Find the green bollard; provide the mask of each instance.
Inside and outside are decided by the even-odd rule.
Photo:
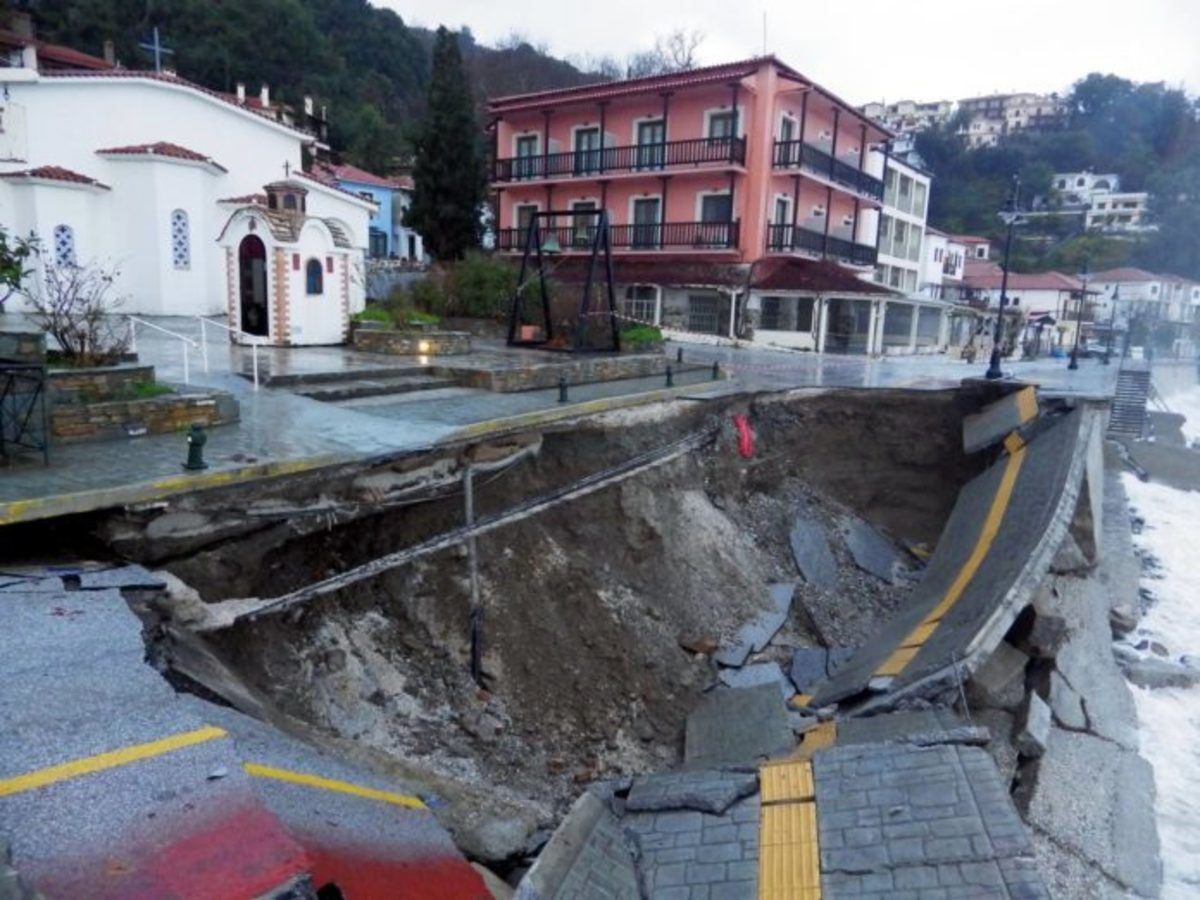
[[[683,347],[677,348],[676,361],[678,363],[683,363]]]
[[[190,427],[187,437],[188,452],[187,459],[183,464],[183,469],[190,471],[197,471],[207,469],[208,465],[203,458],[203,448],[207,441],[207,437],[202,424],[194,423]]]
[[[568,402],[568,386],[567,381],[564,375],[560,375],[558,383],[558,402],[563,403]]]
[[[666,377],[666,387],[669,388],[674,386],[673,374],[673,370],[671,365],[667,365],[665,373]]]
[[[720,377],[720,367],[718,361],[714,361],[712,367],[712,380],[718,380]]]

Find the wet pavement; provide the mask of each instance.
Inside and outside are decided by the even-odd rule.
[[[258,390],[243,374],[251,372],[253,350],[229,343],[225,331],[213,325],[202,327],[196,318],[162,317],[154,323],[189,339],[187,366],[191,386],[223,389],[235,395],[241,405],[241,422],[210,430],[206,454],[209,472],[190,477],[195,487],[222,473],[248,479],[277,473],[278,465],[310,467],[424,448],[452,438],[463,429],[501,419],[541,413],[568,414],[579,403],[581,415],[595,411],[597,401],[637,402],[666,387],[660,376],[570,387],[569,404],[560,404],[557,389],[501,394],[470,388],[450,388],[327,403],[264,385],[267,378],[362,373],[393,369],[400,375],[429,363],[429,359],[360,353],[337,347],[259,348],[258,359],[263,386]],[[965,378],[981,375],[986,366],[930,356],[870,359],[683,344],[684,363],[704,368],[676,373],[674,386],[701,400],[740,392],[815,387],[879,388],[933,390],[954,388]],[[62,513],[192,489],[181,470],[186,451],[183,435],[147,435],[125,441],[56,446],[49,467],[22,465],[0,472],[0,504],[8,505],[0,523],[53,513],[10,509],[16,503],[66,496],[75,497]],[[1118,368],[1087,359],[1072,373],[1061,359],[1007,364],[1005,374],[1041,384],[1043,395],[1108,396],[1114,388]],[[154,365],[160,381],[181,382],[184,376],[184,341],[145,327],[138,329],[137,347],[141,361]],[[474,339],[478,351],[455,359],[462,364],[504,368],[547,362],[547,352],[504,347],[498,340]],[[157,488],[123,500],[115,491],[157,480]],[[713,361],[721,367],[721,379],[708,385]],[[667,346],[672,358],[679,346]]]

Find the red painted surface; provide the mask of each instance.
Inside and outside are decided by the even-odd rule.
[[[731,418],[738,433],[738,452],[741,457],[747,459],[753,457],[755,450],[755,439],[747,418],[744,414],[736,414]]]
[[[363,848],[326,847],[320,848],[309,846],[309,852],[313,860],[312,879],[315,889],[330,883],[336,884],[347,900],[491,900],[491,896],[478,873],[463,859],[455,856],[431,857],[407,860],[386,858],[388,852],[374,853]]]
[[[55,857],[52,861],[16,860],[20,870],[47,898],[87,898],[93,900],[222,900],[256,897],[284,884],[310,868],[306,852],[288,837],[276,819],[259,806],[247,804],[232,811],[208,816],[193,810],[170,822],[148,822],[144,833],[133,835],[113,835],[108,847],[89,848],[86,857]]]

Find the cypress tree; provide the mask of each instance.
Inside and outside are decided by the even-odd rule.
[[[420,232],[434,257],[441,260],[460,259],[467,250],[478,246],[480,238],[480,209],[485,197],[485,177],[482,162],[481,134],[475,117],[473,99],[456,37],[441,26],[436,33],[426,113],[415,142],[414,189],[413,201],[406,215],[406,224]]]

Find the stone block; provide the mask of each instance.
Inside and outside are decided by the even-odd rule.
[[[1029,693],[1025,708],[1019,720],[1016,736],[1016,745],[1020,756],[1034,758],[1041,757],[1045,751],[1049,739],[1051,724],[1051,708],[1035,693]]]
[[[718,815],[723,813],[736,801],[753,793],[758,787],[757,773],[730,771],[693,771],[681,773],[671,773],[635,779],[625,804],[629,812],[689,809]]]
[[[759,614],[741,627],[731,642],[716,653],[714,658],[720,665],[737,667],[743,665],[751,652],[762,651],[782,626],[789,615],[795,586],[791,584],[774,584],[769,587],[771,598],[771,608]]]
[[[1001,642],[980,668],[971,675],[968,685],[969,697],[973,704],[1014,711],[1021,705],[1025,690],[1025,670],[1029,657],[1007,642]]]
[[[802,693],[811,693],[811,689],[826,677],[827,671],[828,651],[824,648],[796,648],[793,653],[789,674],[796,690]]]
[[[784,700],[790,698],[794,692],[791,682],[787,679],[777,662],[755,664],[736,669],[728,668],[722,670],[719,677],[724,684],[732,688],[747,688],[767,684],[776,684]]]
[[[685,741],[685,766],[690,769],[719,767],[725,765],[748,765],[791,749],[794,745],[794,738],[788,723],[786,705],[781,699],[779,689],[772,683],[751,688],[714,691],[704,696],[687,719]]]

